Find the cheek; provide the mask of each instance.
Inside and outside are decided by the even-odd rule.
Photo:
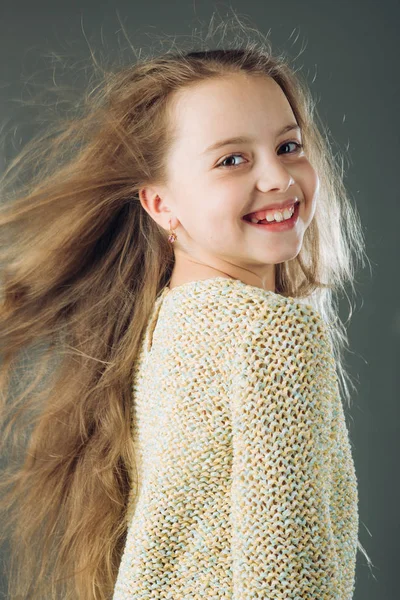
[[[312,208],[316,201],[318,194],[320,183],[317,173],[310,163],[309,163],[303,174],[302,179],[302,187],[305,198],[309,208]]]
[[[241,185],[238,181],[229,185],[225,185],[222,189],[222,187],[208,199],[208,214],[212,215],[219,221],[226,224],[227,227],[231,227],[233,223],[237,223],[240,219],[240,215],[244,212],[244,207],[248,205],[252,193],[248,191],[251,186]]]

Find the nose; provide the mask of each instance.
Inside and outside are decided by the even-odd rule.
[[[258,178],[257,185],[258,189],[263,192],[275,190],[285,192],[289,187],[295,183],[295,182],[291,174],[278,158],[280,157],[271,158],[269,157],[263,164],[261,168],[261,172]]]

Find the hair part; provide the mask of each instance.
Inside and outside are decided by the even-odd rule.
[[[146,185],[165,182],[165,158],[175,136],[169,110],[174,94],[199,82],[236,73],[272,77],[281,87],[302,130],[305,152],[320,178],[320,191],[314,219],[306,231],[302,249],[295,259],[276,265],[276,292],[314,305],[329,326],[343,396],[350,402],[348,382],[355,388],[343,365],[343,352],[348,342],[346,331],[338,315],[337,297],[349,282],[353,289],[357,262],[365,257],[362,229],[357,212],[346,193],[341,172],[319,119],[307,84],[283,56],[274,55],[267,39],[251,40],[255,30],[236,17],[240,31],[232,48],[184,52],[183,48],[142,59],[120,69],[102,70],[100,82],[87,90],[75,114],[58,120],[24,147],[1,177],[0,236],[1,285],[0,332],[1,449],[12,457],[1,483],[2,499],[0,503],[3,537],[9,536],[10,552],[9,597],[23,600],[71,598],[82,600],[107,600],[112,594],[127,533],[127,506],[137,493],[136,461],[131,432],[132,375],[142,336],[157,295],[170,279],[175,259],[167,234],[141,206],[137,192]],[[224,35],[235,29],[227,20],[222,25]],[[211,30],[202,44],[208,45]]]

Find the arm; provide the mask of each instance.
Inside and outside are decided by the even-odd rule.
[[[358,537],[359,518],[358,511],[358,486],[348,431],[346,425],[345,416],[341,400],[338,392],[335,398],[333,414],[333,423],[332,427],[334,438],[331,463],[332,473],[332,484],[330,498],[330,502],[332,529],[337,543],[337,552],[342,574],[340,598],[352,600],[354,591],[356,560]]]
[[[332,404],[335,391],[335,368],[321,318],[311,307],[287,301],[277,306],[267,306],[262,313],[258,313],[250,328],[245,332],[239,349],[240,367],[233,380],[232,413],[233,462],[232,467],[232,545],[234,600],[266,599],[281,600],[312,600],[343,599],[337,592],[341,576],[330,517],[329,500],[329,460],[333,439],[331,429]]]

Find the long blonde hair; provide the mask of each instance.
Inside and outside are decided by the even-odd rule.
[[[321,181],[316,214],[305,235],[303,246],[296,259],[277,265],[276,292],[313,304],[329,325],[343,397],[351,402],[346,378],[354,387],[341,362],[347,339],[335,299],[348,283],[353,286],[358,259],[364,264],[365,250],[360,219],[344,188],[343,176],[322,125],[318,126],[315,105],[306,82],[283,55],[274,56],[266,38],[252,39],[254,32],[236,17],[241,33],[231,47],[185,51],[180,49],[138,59],[131,65],[109,70],[102,68],[100,81],[89,84],[81,104],[26,145],[5,171],[1,179],[0,236],[1,246],[0,369],[1,449],[10,459],[1,483],[1,529],[10,546],[9,598],[22,599],[58,599],[101,600],[111,598],[126,537],[125,516],[129,491],[136,488],[135,457],[130,431],[132,375],[143,331],[158,293],[169,281],[174,264],[174,254],[166,232],[145,212],[138,198],[139,189],[151,183],[165,181],[165,160],[174,132],[168,111],[174,92],[201,81],[239,72],[272,77],[282,88],[302,129],[305,150]],[[225,22],[220,40],[234,27]]]

